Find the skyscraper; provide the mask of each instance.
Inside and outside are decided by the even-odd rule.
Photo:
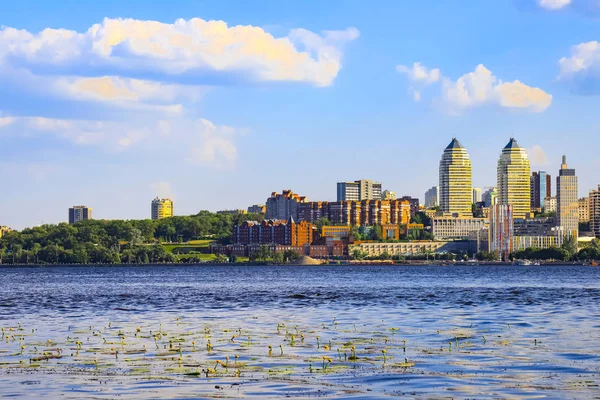
[[[485,207],[491,207],[491,206],[496,204],[497,196],[497,191],[495,187],[491,187],[482,194],[482,200],[485,204]]]
[[[376,182],[369,180],[359,180],[352,182],[337,182],[337,201],[351,201],[374,200],[378,200],[382,199],[382,187],[381,183]]]
[[[151,220],[157,220],[165,218],[172,217],[174,209],[173,205],[173,201],[167,198],[163,199],[159,199],[158,197],[152,201],[151,206]]]
[[[557,220],[558,224],[563,230],[567,236],[571,236],[577,238],[578,234],[579,211],[578,198],[578,181],[575,173],[575,169],[569,169],[567,163],[566,156],[563,155],[561,167],[557,181],[556,191],[557,205]]]
[[[472,215],[472,201],[473,197],[472,186],[472,169],[470,159],[467,151],[457,139],[453,138],[449,145],[445,148],[440,162],[439,173],[439,197],[441,210],[445,215],[457,214],[465,216]]]
[[[69,224],[73,224],[82,220],[92,219],[92,209],[85,206],[81,205],[79,206],[74,206],[69,209]]]
[[[490,207],[489,238],[489,244],[490,252],[496,251],[500,259],[507,261],[513,249],[514,225],[513,224],[512,205],[494,205]]]
[[[596,238],[600,238],[600,184],[597,190],[593,190],[589,192],[589,212],[590,230],[595,234]]]
[[[545,205],[545,198],[551,197],[551,176],[544,171],[540,171],[538,172],[533,172],[530,179],[530,190],[531,196],[530,203],[531,209],[535,209],[540,210],[544,209]]]
[[[482,201],[482,189],[480,188],[473,188],[473,203],[477,203]]]
[[[438,186],[433,186],[432,188],[428,189],[425,193],[425,199],[424,204],[426,208],[435,207],[439,206],[439,193]]]
[[[530,162],[527,155],[526,149],[520,147],[515,139],[511,138],[507,145],[503,149],[498,162],[497,173],[497,182],[498,194],[497,203],[500,205],[513,205],[513,218],[529,218],[531,209],[530,200]]]

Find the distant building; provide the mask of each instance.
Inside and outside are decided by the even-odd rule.
[[[503,149],[500,157],[498,161],[497,174],[498,204],[503,205],[509,205],[513,206],[513,214],[514,218],[528,218],[531,212],[530,191],[530,162],[527,155],[526,149],[519,146],[518,142],[513,137]]]
[[[248,211],[243,209],[235,209],[233,210],[221,210],[216,212],[217,214],[228,215],[243,215],[248,213]]]
[[[337,182],[337,201],[351,201],[374,200],[382,200],[382,187],[381,183],[376,182],[369,180],[359,180],[352,182]]]
[[[439,205],[439,193],[438,186],[433,186],[432,188],[428,189],[425,193],[424,199],[424,204],[425,208],[431,208],[438,207]]]
[[[590,220],[590,202],[588,197],[583,197],[578,200],[578,213],[579,223],[588,223]]]
[[[485,204],[485,207],[489,207],[488,208],[497,203],[497,192],[495,187],[491,187],[482,194],[482,200]]]
[[[12,231],[12,229],[7,226],[0,226],[0,238],[1,238],[7,233]]]
[[[381,198],[383,200],[396,200],[396,193],[392,191],[386,190],[384,190]]]
[[[298,205],[307,202],[307,198],[294,193],[290,190],[283,190],[281,194],[273,192],[266,202],[266,219],[287,220],[291,217],[298,220]]]
[[[79,206],[74,206],[69,209],[69,215],[68,213],[69,220],[69,224],[73,224],[83,220],[87,220],[92,219],[92,209],[85,206],[81,205]]]
[[[546,197],[544,201],[544,206],[543,210],[545,213],[549,213],[556,212],[557,210],[557,198],[555,197]]]
[[[557,223],[556,218],[552,217],[535,217],[537,218],[518,219],[514,221],[514,232],[515,236],[552,236],[557,234],[560,230]]]
[[[575,174],[575,169],[568,168],[566,156],[563,155],[561,167],[557,181],[556,191],[557,207],[557,219],[558,225],[562,227],[566,235],[577,239],[578,235],[579,212],[578,197],[578,180]]]
[[[151,202],[151,220],[159,220],[165,218],[173,217],[174,213],[174,205],[172,200],[167,198],[161,199],[157,197]]]
[[[595,234],[596,238],[600,238],[600,184],[597,190],[593,190],[589,192],[589,210],[590,230]]]
[[[410,196],[404,196],[400,198],[397,200],[403,201],[407,201],[410,205],[410,215],[412,216],[419,212],[419,206],[420,206],[418,198],[414,198]]]
[[[258,204],[260,205],[253,205],[249,207],[248,206],[247,212],[250,213],[260,213],[265,214],[266,212],[266,205],[262,205]]]
[[[260,245],[267,244],[272,244],[294,246],[304,246],[312,243],[313,239],[313,231],[314,225],[305,221],[297,223],[290,217],[288,221],[282,220],[265,220],[260,223],[256,221],[245,221],[240,225],[234,227],[232,237],[234,244],[247,245],[256,244]]]
[[[405,224],[410,222],[411,212],[411,204],[405,200],[365,200],[361,201],[323,202],[307,202],[298,205],[298,220],[302,221],[315,222],[322,218],[327,218],[333,225],[363,226],[367,226],[389,224]]]
[[[457,253],[470,250],[470,243],[466,241],[462,242],[434,241],[411,241],[407,242],[388,243],[382,242],[365,242],[349,246],[348,251],[351,255],[356,249],[370,257],[376,257],[385,253],[391,256],[401,256],[417,254],[422,254],[454,252]]]
[[[489,228],[489,252],[497,252],[501,260],[508,260],[510,255],[513,251],[513,243],[514,231],[512,209],[512,205],[495,205],[490,207]]]
[[[439,197],[441,210],[444,215],[450,215],[457,214],[463,216],[472,215],[472,200],[473,196],[472,187],[472,171],[471,162],[467,151],[457,139],[453,138],[449,145],[444,150],[439,166]]]
[[[564,242],[564,234],[558,234],[551,236],[515,236],[513,245],[514,251],[519,251],[524,250],[528,248],[545,249],[553,247],[560,247]]]
[[[473,203],[477,203],[482,202],[482,189],[480,188],[473,188]]]
[[[488,220],[483,218],[455,217],[449,217],[445,216],[443,217],[434,217],[432,220],[432,232],[436,240],[464,240],[468,239],[470,234],[488,227]]]
[[[545,206],[545,200],[547,197],[551,197],[551,176],[544,171],[540,171],[538,172],[533,172],[530,178],[530,205],[532,210],[536,210],[541,211]]]

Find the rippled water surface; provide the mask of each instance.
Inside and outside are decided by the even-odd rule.
[[[392,396],[468,398],[600,398],[600,268],[575,266],[529,267],[488,267],[480,266],[438,267],[352,266],[312,267],[96,267],[0,268],[0,397],[95,398],[333,397],[354,398],[378,398]]]

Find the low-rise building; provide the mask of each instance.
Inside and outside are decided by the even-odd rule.
[[[524,250],[528,248],[546,249],[552,247],[559,247],[563,244],[564,234],[556,234],[558,235],[534,236],[515,236],[513,244],[514,251]]]
[[[234,209],[232,210],[221,210],[216,212],[217,214],[226,215],[244,215],[248,213],[248,211],[243,209]]]
[[[432,232],[436,240],[468,240],[470,233],[475,232],[488,227],[488,220],[484,218],[452,217],[436,217],[432,218]]]
[[[265,214],[266,212],[266,205],[262,205],[258,204],[259,205],[253,205],[248,207],[247,212],[250,213],[260,213]]]
[[[239,225],[233,228],[232,240],[235,244],[248,245],[255,245],[271,244],[293,246],[303,246],[307,244],[311,244],[313,240],[313,224],[305,221],[301,221],[297,223],[291,217],[288,221],[282,220],[264,220],[260,223],[256,221],[246,221]]]
[[[350,232],[350,226],[346,225],[324,225],[321,230],[321,237],[328,238],[326,237],[341,238],[348,237]]]
[[[467,251],[471,249],[469,242],[428,241],[412,241],[408,242],[397,242],[393,243],[377,242],[364,242],[349,246],[348,251],[351,255],[356,249],[369,257],[377,257],[385,253],[394,256],[403,256],[417,254],[456,252]]]

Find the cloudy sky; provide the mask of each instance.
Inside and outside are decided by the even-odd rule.
[[[4,2],[0,14],[0,224],[17,228],[66,220],[69,205],[84,204],[94,208],[94,218],[148,218],[153,196],[174,197],[176,214],[185,215],[208,209],[242,208],[265,201],[271,192],[289,188],[314,200],[334,200],[336,181],[362,179],[380,180],[386,189],[422,198],[426,188],[437,184],[439,156],[452,137],[457,136],[471,154],[475,186],[495,186],[497,157],[512,135],[529,151],[533,170],[546,170],[555,176],[563,152],[580,175],[580,195],[600,184],[600,0],[390,1],[171,1],[153,5],[144,1],[22,1]]]

